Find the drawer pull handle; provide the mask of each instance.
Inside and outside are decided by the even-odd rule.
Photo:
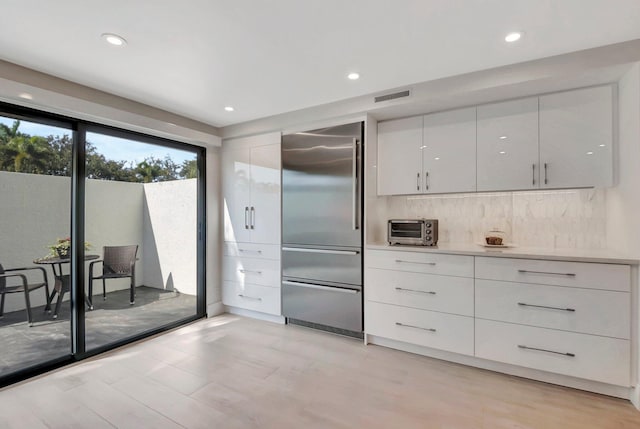
[[[524,274],[534,274],[553,275],[570,277],[574,277],[577,275],[574,273],[565,273],[549,272],[537,271],[525,270],[519,269],[518,272]]]
[[[547,306],[530,304],[519,302],[518,301],[518,306],[539,308],[555,310],[571,312],[575,312],[576,310],[572,308],[566,308]]]
[[[436,329],[432,328],[425,328],[417,326],[406,324],[404,324],[400,322],[396,322],[394,323],[398,326],[406,327],[423,330],[431,332],[436,332]]]
[[[545,349],[530,347],[523,345],[518,345],[518,348],[529,350],[539,351],[549,353],[555,354],[572,357],[576,357],[574,353],[564,352],[559,352]]]
[[[403,288],[399,287],[395,287],[396,290],[399,291],[404,291],[420,293],[433,295],[437,295],[435,291],[423,291],[411,289]]]
[[[397,259],[394,261],[397,263],[404,263],[417,264],[434,266],[437,264],[434,262],[420,262],[408,261]]]
[[[253,270],[239,269],[238,271],[241,273],[250,273],[255,274],[262,275],[262,271]]]
[[[239,297],[246,299],[254,300],[258,301],[262,301],[262,298],[258,297],[253,297],[241,294],[238,294]]]
[[[240,249],[239,250],[238,248],[239,252],[248,253],[255,253],[262,254],[262,251],[260,250],[241,249]]]

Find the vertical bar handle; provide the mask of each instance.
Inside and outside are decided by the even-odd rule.
[[[352,145],[352,192],[353,204],[352,208],[353,212],[352,221],[352,230],[358,230],[358,216],[359,212],[358,195],[358,140],[355,138],[353,138]]]
[[[249,229],[249,225],[248,214],[249,209],[246,205],[245,208],[245,229]]]
[[[545,185],[548,184],[547,174],[548,164],[546,163],[544,163],[544,183]]]
[[[420,189],[420,174],[419,172],[417,174],[416,185],[418,192]]]
[[[532,166],[532,185],[535,185],[535,163],[533,163]]]
[[[255,229],[255,209],[252,205],[250,209],[251,213],[251,218],[250,216],[251,223],[250,227],[251,229]]]
[[[428,171],[425,171],[425,190],[429,191],[429,175]]]

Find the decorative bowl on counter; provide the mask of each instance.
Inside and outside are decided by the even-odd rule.
[[[485,244],[492,246],[501,246],[506,245],[506,236],[505,232],[500,230],[494,229],[495,230],[488,231],[485,235]]]

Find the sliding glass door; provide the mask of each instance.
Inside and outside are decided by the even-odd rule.
[[[86,289],[88,296],[85,333],[86,350],[107,345],[195,315],[197,311],[198,213],[198,173],[197,152],[159,145],[153,139],[104,131],[86,133],[85,231]]]
[[[71,341],[69,295],[63,293],[69,289],[69,261],[59,259],[56,250],[62,242],[69,243],[70,227],[72,149],[74,133],[70,124],[57,126],[32,120],[22,120],[17,117],[0,116],[0,379],[29,368],[70,356],[72,352]],[[60,264],[52,264],[55,259]]]
[[[131,341],[172,328],[205,315],[205,211],[204,148],[0,103],[0,387]]]

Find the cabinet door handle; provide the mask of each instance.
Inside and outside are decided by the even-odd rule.
[[[262,298],[258,297],[254,297],[241,294],[238,294],[238,296],[242,298],[251,300],[262,301]]]
[[[255,209],[253,206],[250,208],[251,214],[251,218],[250,216],[251,221],[251,225],[250,227],[251,229],[255,229]]]
[[[255,253],[262,254],[262,252],[263,251],[259,250],[243,249],[239,248],[238,251],[244,253]]]
[[[249,208],[247,207],[245,207],[245,229],[249,229],[249,223],[248,216]]]
[[[248,273],[262,275],[262,271],[254,270],[239,269],[237,270],[241,273]]]
[[[395,287],[396,290],[399,291],[403,291],[419,293],[434,295],[436,295],[436,292],[434,291],[423,291],[411,289],[403,288],[399,287]]]
[[[409,261],[397,259],[394,261],[397,263],[407,263],[414,264],[427,265],[434,266],[437,264],[434,262],[419,262]]]
[[[532,166],[532,185],[535,185],[535,163],[533,163]]]
[[[420,191],[420,174],[418,171],[417,176],[416,182],[417,188],[417,190]]]
[[[527,307],[531,307],[545,309],[555,310],[571,312],[575,312],[576,310],[572,308],[565,308],[549,306],[540,305],[530,304],[519,302],[518,301],[518,306]]]
[[[548,353],[555,354],[572,357],[576,357],[574,353],[564,352],[560,352],[546,349],[531,347],[523,345],[518,345],[518,348],[528,350],[538,351]]]
[[[429,191],[429,175],[428,171],[425,171],[425,190]]]
[[[432,328],[426,328],[412,325],[406,324],[404,324],[400,322],[396,322],[394,323],[398,326],[406,327],[423,330],[431,332],[436,332],[436,329]]]
[[[525,270],[519,269],[518,272],[522,274],[535,274],[550,275],[563,276],[570,277],[574,277],[577,275],[574,273],[567,273],[549,272],[537,271]]]
[[[548,184],[547,173],[548,166],[547,163],[544,163],[544,183],[545,185]]]

